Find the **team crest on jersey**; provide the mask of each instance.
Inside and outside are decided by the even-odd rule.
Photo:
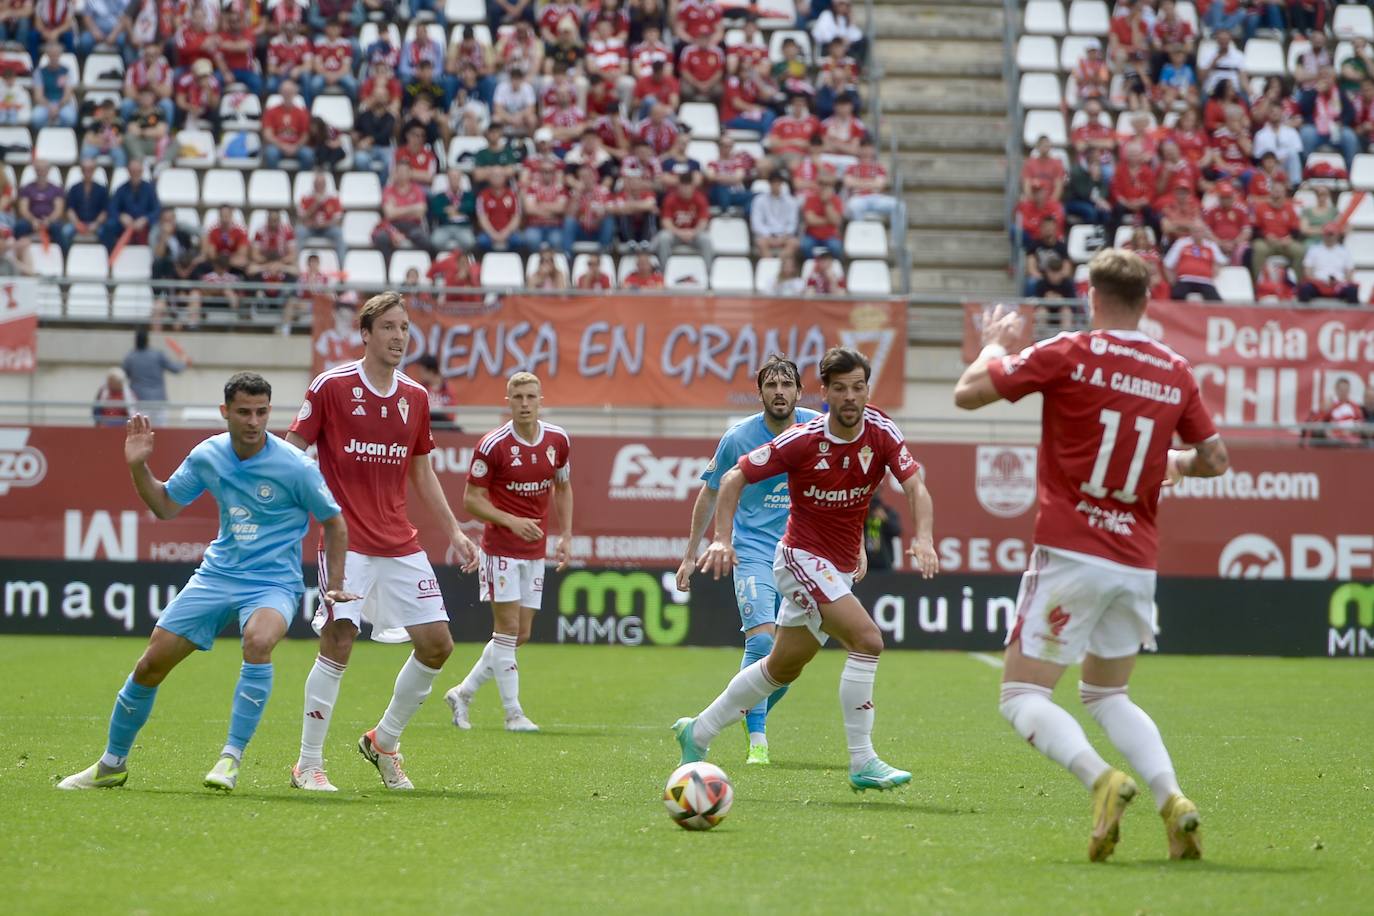
[[[979,446],[976,451],[975,491],[978,502],[986,511],[997,517],[1012,518],[1022,515],[1034,505],[1036,498],[1036,448],[1032,446]]]
[[[821,440],[818,444],[818,450],[820,454],[824,455],[830,450],[830,443],[826,440]]]
[[[265,483],[258,485],[257,492],[257,498],[262,501],[266,502],[271,500],[273,496],[273,490],[271,486]]]
[[[408,415],[410,410],[408,398],[402,397],[398,401],[397,405],[403,424],[408,422]]]
[[[905,470],[914,464],[914,459],[907,448],[904,444],[899,452],[898,461],[899,470]]]
[[[366,416],[366,410],[362,404],[358,404],[355,408],[352,413],[355,416]]]
[[[307,398],[303,403],[297,415],[297,422],[303,422],[306,420],[312,415],[313,409],[311,401]]]
[[[471,476],[475,478],[481,478],[486,476],[488,472],[488,467],[485,461],[479,458],[473,461],[471,468]]]
[[[556,450],[551,444],[546,450],[546,455],[549,465],[554,466],[556,459]]]
[[[522,463],[519,446],[513,446],[510,447],[511,461],[511,467],[517,467],[522,466]]]
[[[873,457],[873,451],[870,446],[865,445],[858,451],[858,459],[863,472],[868,473]]]
[[[771,457],[771,444],[766,444],[750,452],[748,456],[750,463],[756,466],[765,466]]]
[[[1105,354],[1108,350],[1109,344],[1105,337],[1097,336],[1090,337],[1090,350],[1092,354],[1100,356]]]
[[[713,456],[708,463],[704,470],[704,473],[712,473],[716,470],[716,466],[717,466],[715,457]]]
[[[355,400],[361,400],[363,397],[363,392],[365,390],[361,387],[352,387],[352,395]]]

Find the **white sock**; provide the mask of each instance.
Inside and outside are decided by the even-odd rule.
[[[460,692],[469,697],[473,696],[482,685],[494,676],[494,669],[492,664],[493,640],[489,640],[475,664],[460,684]]]
[[[749,732],[748,739],[751,746],[767,746],[768,743],[766,733],[758,732]]]
[[[698,748],[704,751],[715,737],[728,726],[741,720],[751,708],[783,686],[768,675],[765,658],[741,670],[734,676],[725,689],[711,704],[696,717],[693,733],[693,738]]]
[[[839,695],[850,760],[850,772],[856,772],[877,756],[873,749],[872,736],[874,721],[873,689],[878,663],[878,656],[850,652],[844,665],[839,684]]]
[[[318,655],[305,683],[305,700],[299,764],[302,768],[313,766],[323,767],[322,751],[346,666]]]
[[[1099,687],[1079,681],[1080,696],[1088,710],[1103,729],[1112,743],[1149,785],[1158,809],[1162,810],[1171,795],[1181,794],[1170,756],[1157,727],[1149,715],[1129,699],[1126,687]]]
[[[1018,733],[1044,755],[1069,770],[1089,789],[1109,766],[1091,746],[1082,728],[1070,714],[1052,701],[1050,688],[1023,682],[1003,682],[1001,690],[1000,711]]]
[[[221,756],[230,756],[237,762],[241,763],[243,751],[242,748],[227,744],[222,749]]]
[[[435,679],[441,669],[431,668],[421,663],[411,654],[397,676],[393,696],[375,730],[376,745],[380,750],[390,753],[397,749],[402,731],[430,693]]]
[[[491,642],[491,662],[501,701],[507,718],[524,715],[519,700],[519,678],[516,660],[516,650],[517,636],[494,633]]]
[[[116,755],[105,752],[100,758],[99,763],[110,769],[122,766],[127,761],[127,756]]]

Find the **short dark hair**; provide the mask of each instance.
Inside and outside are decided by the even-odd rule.
[[[432,354],[424,354],[414,361],[415,365],[428,371],[438,373],[439,371],[439,364],[437,358]]]
[[[224,403],[227,405],[231,404],[236,394],[241,392],[251,396],[266,395],[270,403],[272,390],[270,384],[262,375],[252,372],[239,372],[232,376],[224,386]]]
[[[764,384],[770,377],[779,376],[791,379],[800,390],[802,384],[800,372],[796,364],[785,356],[778,353],[769,356],[758,371],[756,378],[757,388],[761,391]]]
[[[833,375],[851,372],[856,369],[862,368],[865,382],[869,381],[871,374],[871,365],[868,359],[861,353],[853,348],[845,347],[832,347],[825,353],[820,362],[819,367],[820,376],[823,384],[827,385]]]
[[[147,328],[138,328],[135,333],[135,349],[142,350],[148,348],[149,333]]]

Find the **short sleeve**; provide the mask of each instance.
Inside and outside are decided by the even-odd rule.
[[[1018,354],[1009,354],[988,363],[989,377],[995,389],[1006,400],[1014,402],[1031,393],[1049,388],[1061,376],[1065,363],[1063,348],[1057,339],[1038,343],[1025,349]]]
[[[560,462],[555,469],[555,481],[561,483],[569,482],[571,475],[570,455],[571,445],[570,438],[565,437],[565,442],[560,457]]]
[[[430,410],[428,396],[414,399],[418,404],[418,414],[419,422],[413,445],[413,456],[426,455],[434,450],[435,445],[432,433]]]
[[[168,479],[165,485],[168,496],[179,505],[186,506],[192,503],[207,489],[200,472],[200,462],[199,447],[196,447],[184,460]]]
[[[921,465],[911,454],[906,444],[894,441],[888,457],[887,464],[888,468],[899,483],[904,482],[911,477],[921,472]]]
[[[495,449],[483,450],[480,442],[478,447],[475,451],[467,476],[468,485],[486,489],[490,489],[499,469],[500,451]]]
[[[312,516],[321,521],[327,521],[340,513],[341,509],[327,485],[317,465],[300,454],[301,469],[299,474],[298,493],[301,504]]]
[[[790,439],[782,445],[771,442],[757,447],[740,458],[736,465],[742,472],[748,483],[754,483],[788,472],[794,468],[796,455],[801,454],[796,445],[800,438]]]
[[[298,435],[309,444],[315,443],[320,435],[324,414],[324,408],[327,398],[325,387],[321,386],[318,390],[311,388],[307,390],[302,404],[288,431]]]
[[[733,430],[722,437],[717,447],[715,454],[702,473],[701,478],[709,489],[718,491],[722,476],[737,463],[740,457],[740,451],[736,438],[731,434]]]
[[[1204,442],[1217,435],[1215,426],[1203,400],[1195,378],[1192,373],[1188,371],[1183,412],[1177,427],[1177,433],[1184,444],[1193,445]]]

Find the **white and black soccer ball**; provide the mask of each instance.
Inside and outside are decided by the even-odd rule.
[[[733,787],[726,773],[715,765],[705,762],[695,762],[681,765],[669,777],[662,796],[671,819],[686,830],[708,830],[720,823],[729,811],[733,801]]]

